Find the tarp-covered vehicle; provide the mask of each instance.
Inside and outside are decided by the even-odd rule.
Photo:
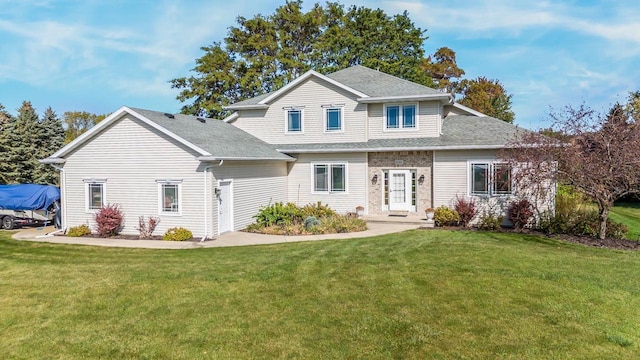
[[[58,228],[60,228],[60,218],[59,214],[60,206],[60,191],[58,187],[50,185],[22,184],[17,184],[13,185],[0,185],[0,223],[3,229],[10,230],[17,226],[30,225],[46,225],[53,223]]]

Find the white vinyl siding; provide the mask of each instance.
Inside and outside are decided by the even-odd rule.
[[[359,104],[356,100],[356,96],[336,86],[319,79],[312,77],[297,86],[289,92],[275,99],[266,110],[242,110],[238,112],[239,118],[230,123],[270,144],[276,144],[364,142],[366,138],[367,104]],[[303,129],[304,135],[293,135],[283,130],[284,108],[304,108],[303,121]],[[325,110],[330,103],[342,109],[342,131],[326,131]]]
[[[321,202],[328,205],[340,213],[353,212],[357,206],[367,206],[367,166],[366,153],[340,153],[336,154],[298,154],[296,162],[289,163],[288,192],[288,200],[301,206],[311,203]],[[313,169],[316,164],[346,164],[346,192],[314,192],[314,183]]]
[[[214,184],[223,181],[232,180],[233,214],[233,231],[241,230],[254,221],[254,217],[261,207],[278,202],[287,202],[287,163],[283,162],[251,161],[225,161],[222,166],[211,168],[214,179]],[[218,234],[217,220],[214,224],[214,234]],[[217,202],[214,202],[214,214],[218,213]]]
[[[64,167],[66,177],[65,186],[67,205],[67,226],[76,226],[86,224],[93,228],[93,214],[85,212],[85,180],[91,178],[106,179],[106,201],[111,204],[119,204],[125,218],[123,233],[137,235],[138,216],[156,216],[161,220],[153,235],[162,235],[168,228],[182,226],[192,231],[196,237],[204,234],[203,211],[203,176],[200,162],[195,159],[195,153],[133,117],[126,115],[69,155]],[[181,188],[182,217],[158,215],[158,179],[182,179]]]
[[[439,136],[441,106],[439,101],[422,101],[418,103],[403,103],[399,104],[393,103],[386,104],[376,103],[368,104],[368,139],[408,138],[425,137],[435,137]],[[415,127],[403,129],[403,105],[415,105]],[[389,129],[387,126],[387,112],[388,106],[398,106],[398,111],[399,119],[398,128],[393,128]]]

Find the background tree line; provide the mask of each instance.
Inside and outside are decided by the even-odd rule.
[[[85,112],[65,112],[62,120],[49,106],[40,117],[29,101],[24,101],[14,117],[0,103],[0,155],[0,184],[34,183],[39,184],[59,184],[59,176],[53,167],[41,163],[38,161],[51,155],[65,144],[71,141],[92,127],[107,116],[105,115],[97,115]]]
[[[222,107],[239,101],[277,90],[308,70],[314,70],[325,74],[356,65],[361,65],[427,86],[452,92],[459,97],[458,102],[491,116],[510,122],[516,117],[511,109],[511,97],[499,81],[482,77],[460,80],[465,73],[457,64],[455,52],[447,47],[440,48],[432,55],[426,56],[423,46],[428,37],[423,29],[415,26],[407,12],[390,16],[380,9],[352,6],[347,8],[338,2],[316,3],[307,13],[302,10],[302,0],[287,2],[276,9],[274,13],[266,16],[259,14],[250,19],[237,17],[237,26],[231,26],[224,41],[203,47],[204,55],[197,59],[193,76],[172,79],[172,87],[181,90],[176,99],[188,103],[181,108],[182,113],[222,119],[230,113]]]

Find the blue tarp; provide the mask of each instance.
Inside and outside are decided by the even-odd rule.
[[[60,199],[60,192],[59,188],[51,185],[20,184],[14,185],[0,185],[0,209],[13,210],[35,210],[46,209],[54,202]]]

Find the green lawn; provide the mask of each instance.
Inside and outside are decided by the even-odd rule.
[[[629,232],[627,235],[627,239],[640,240],[640,203],[616,203],[610,214],[611,219],[619,222],[623,223],[629,227]]]
[[[412,231],[399,234],[352,240],[293,243],[263,246],[172,251],[68,246],[12,241],[6,232],[0,232],[0,352],[3,358],[24,359],[64,358],[149,359],[342,358],[383,359],[638,359],[640,354],[640,253],[582,247],[537,237],[503,233],[457,232],[444,230]]]

